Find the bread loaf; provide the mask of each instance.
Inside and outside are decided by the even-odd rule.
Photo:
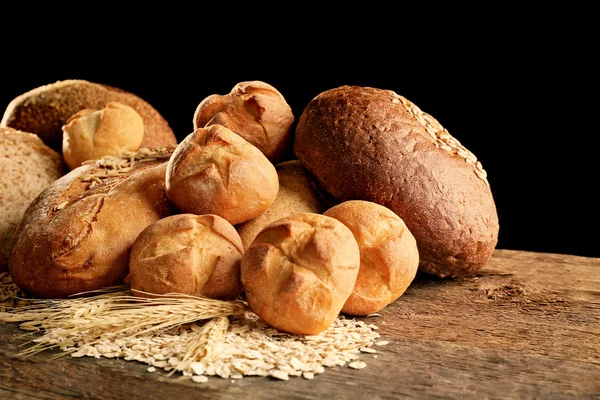
[[[166,120],[162,116],[152,105],[133,93],[111,86],[78,79],[60,81],[35,88],[13,99],[6,108],[0,126],[13,128],[37,134],[46,144],[61,153],[63,136],[62,127],[71,116],[83,109],[102,109],[110,102],[116,101],[132,107],[143,118],[145,127],[144,138],[140,147],[156,147],[165,146],[178,143],[176,137]]]
[[[116,156],[126,152],[138,150],[143,140],[144,134],[144,126],[143,119],[133,108],[118,102],[110,102],[102,109],[97,110],[87,109],[81,110],[69,118],[63,126],[63,139],[62,152],[64,160],[71,170],[78,167],[85,161],[93,159],[99,159],[105,156]]]
[[[64,174],[65,168],[62,158],[59,154],[45,145],[37,135],[20,131],[10,128],[0,128],[0,198],[0,273],[7,270],[11,247],[14,235],[18,225],[22,218],[25,211],[29,205],[41,191]]]
[[[357,278],[360,262],[360,257],[358,245],[351,232],[346,226],[336,219],[319,214],[309,213],[302,213],[277,220],[263,229],[243,255],[241,267],[241,278],[249,307],[268,324],[281,330],[297,334],[317,334],[325,330],[334,322],[351,293]]]
[[[386,207],[369,201],[359,200],[349,200],[332,207],[325,211],[324,215],[337,219],[351,230],[359,246],[360,254],[360,267],[356,283],[350,296],[342,307],[342,312],[352,315],[367,315],[378,312],[402,296],[416,276],[419,263],[419,255],[415,239],[400,217]]]
[[[278,219],[300,213],[322,213],[325,209],[325,205],[319,196],[314,190],[307,179],[299,160],[290,160],[275,165],[278,176],[279,188],[276,199],[268,209],[261,215],[249,221],[236,225],[236,228],[246,249],[248,248],[258,233],[265,227]]]
[[[266,82],[258,81],[247,81],[236,84],[228,94],[224,95],[213,94],[201,101],[195,111],[193,122],[194,130],[210,124],[218,124],[229,128],[255,146],[274,164],[292,158],[293,131],[294,115],[283,95],[274,87]]]
[[[207,214],[215,214],[224,218],[233,225],[241,223],[257,217],[266,211],[276,198],[279,187],[277,173],[273,164],[254,146],[226,127],[214,124],[196,130],[185,138],[177,147],[168,163],[166,179],[166,189],[169,198],[181,212],[200,215]]]
[[[410,101],[390,90],[356,86],[343,86],[322,92],[310,101],[299,118],[295,133],[295,153],[319,189],[338,202],[357,199],[371,201],[385,206],[401,217],[417,241],[421,270],[441,277],[453,277],[466,275],[482,267],[489,260],[497,243],[499,227],[497,211],[488,180],[480,162],[429,114],[424,113]]]
[[[127,278],[135,295],[148,298],[153,294],[179,293],[196,296],[202,296],[223,300],[235,300],[240,294],[242,290],[240,278],[240,264],[243,252],[241,240],[234,227],[221,217],[213,215],[178,214],[161,219],[146,227],[138,236],[132,248],[130,259],[130,272]]]
[[[150,224],[175,212],[165,194],[165,176],[168,157],[173,152],[172,148],[141,149],[137,152],[99,160],[77,168],[50,184],[29,206],[17,230],[9,265],[9,271],[16,285],[27,293],[46,298],[63,298],[76,293],[93,290],[122,283],[127,274],[131,247],[140,232]]]

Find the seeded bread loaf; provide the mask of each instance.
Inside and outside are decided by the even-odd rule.
[[[83,80],[75,79],[60,81],[33,89],[13,99],[6,108],[0,126],[13,128],[37,134],[46,144],[58,152],[62,152],[62,127],[71,116],[83,109],[102,109],[110,102],[116,101],[132,107],[143,119],[144,125],[144,137],[140,147],[159,147],[178,143],[176,137],[166,120],[162,116],[152,105],[133,93],[111,86]]]
[[[490,258],[498,240],[499,223],[495,204],[486,174],[477,158],[454,138],[431,116],[423,112],[409,100],[389,90],[356,86],[343,86],[322,92],[310,101],[299,118],[295,133],[295,153],[321,192],[337,202],[357,199],[371,201],[385,206],[401,217],[416,239],[420,256],[420,267],[423,271],[442,277],[454,277],[468,274],[482,267]]]
[[[0,128],[0,259],[0,272],[6,271],[12,242],[17,226],[28,206],[43,189],[62,176],[65,171],[65,167],[60,154],[46,146],[37,135],[20,131],[10,128]]]
[[[50,184],[29,206],[17,230],[8,269],[16,285],[27,293],[46,298],[63,298],[76,293],[93,290],[122,283],[128,272],[130,250],[139,233],[150,224],[173,213],[173,208],[167,198],[165,190],[165,176],[167,161],[173,150],[169,148],[143,149],[137,152],[99,160],[77,168]]]

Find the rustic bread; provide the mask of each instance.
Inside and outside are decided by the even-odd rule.
[[[304,212],[317,213],[322,213],[326,208],[322,200],[310,184],[299,161],[297,160],[290,160],[275,165],[279,182],[279,190],[276,199],[268,209],[261,215],[249,221],[236,225],[236,228],[246,249],[248,248],[258,233],[265,227],[271,223],[281,218]]]
[[[61,156],[44,144],[40,138],[33,134],[20,131],[10,128],[0,128],[0,266],[0,272],[6,271],[12,242],[17,226],[22,218],[25,211],[29,205],[41,191],[64,174],[65,168]]]
[[[323,214],[338,220],[348,227],[352,232],[358,244],[360,252],[360,267],[356,283],[350,296],[342,308],[342,312],[352,315],[366,315],[378,312],[394,301],[401,297],[414,279],[418,270],[419,256],[415,238],[398,215],[386,207],[372,202],[361,200],[348,200],[326,210]]]
[[[195,111],[193,122],[194,129],[204,127],[208,124],[219,124],[227,127],[261,150],[273,164],[292,158],[293,131],[294,115],[284,97],[276,88],[269,84],[261,81],[247,81],[236,84],[228,94],[224,95],[213,94],[201,101]]]
[[[233,225],[241,223],[257,217],[266,211],[276,198],[279,187],[277,173],[273,164],[257,148],[235,133],[223,126],[214,124],[197,130],[187,136],[177,147],[168,164],[166,179],[166,188],[169,199],[182,212],[200,215],[207,214],[215,214],[224,218]]]
[[[143,140],[144,134],[144,123],[140,115],[131,107],[118,102],[110,102],[103,108],[98,110],[84,109],[71,116],[62,127],[63,135],[62,154],[66,164],[72,169],[81,165],[84,161],[101,158],[105,156],[115,156],[130,151],[138,150]]]
[[[63,298],[76,293],[93,290],[122,283],[128,272],[130,250],[139,233],[150,224],[175,212],[165,194],[165,183],[166,161],[173,151],[173,147],[152,149],[144,148],[136,152],[117,157],[109,157],[77,168],[50,184],[29,206],[17,230],[9,265],[9,271],[16,285],[27,293],[46,298]]]
[[[390,90],[356,86],[343,86],[322,92],[310,101],[299,118],[295,133],[295,153],[319,189],[338,202],[356,199],[371,201],[385,206],[401,217],[417,241],[420,257],[420,270],[442,277],[454,277],[468,274],[480,268],[489,260],[497,243],[499,227],[497,211],[490,187],[480,162],[431,116],[423,112],[414,104]]]
[[[144,120],[145,131],[143,140],[140,147],[159,147],[178,143],[176,137],[166,120],[162,116],[153,106],[135,94],[115,87],[83,80],[75,79],[59,81],[33,89],[13,99],[6,108],[0,126],[6,126],[37,134],[47,145],[59,152],[62,148],[62,127],[71,116],[83,109],[102,109],[108,102],[116,101],[134,108]]]
[[[234,227],[224,219],[216,215],[177,214],[167,217],[155,222],[144,229],[137,238],[131,250],[130,263],[130,272],[127,278],[135,295],[142,297],[151,297],[150,293],[155,294],[180,293],[224,300],[235,300],[242,291],[240,276],[240,264],[243,252],[241,240]]]
[[[327,329],[334,322],[351,293],[357,278],[360,262],[359,247],[349,228],[336,219],[321,214],[309,213],[301,213],[275,221],[261,231],[242,257],[241,277],[248,306],[269,325],[281,330],[297,334],[317,334]]]

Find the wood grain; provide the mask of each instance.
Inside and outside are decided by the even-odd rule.
[[[403,296],[381,312],[381,317],[367,318],[380,327],[381,339],[391,342],[386,346],[377,347],[377,356],[366,354],[361,357],[368,367],[358,371],[345,367],[329,368],[312,381],[299,378],[282,381],[259,377],[248,377],[234,381],[213,377],[206,383],[198,384],[184,377],[175,375],[168,377],[161,371],[148,374],[146,364],[101,358],[50,358],[60,352],[47,352],[21,360],[16,355],[26,340],[16,324],[0,322],[0,398],[5,399],[186,399],[318,399],[332,398],[355,399],[396,399],[403,398],[454,399],[600,399],[600,259],[566,255],[505,250],[496,250],[488,265],[472,276],[451,280],[437,279],[420,274]]]

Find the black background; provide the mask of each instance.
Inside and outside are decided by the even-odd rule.
[[[591,29],[581,17],[586,11],[573,14],[555,10],[550,19],[536,11],[519,16],[500,14],[496,23],[480,18],[472,25],[448,22],[434,31],[435,23],[424,19],[412,29],[398,21],[370,20],[370,26],[341,19],[336,27],[318,20],[295,25],[274,26],[273,21],[249,18],[206,26],[207,15],[180,22],[168,15],[156,25],[151,20],[146,31],[123,31],[120,27],[124,20],[116,18],[110,30],[105,19],[102,31],[97,29],[97,22],[78,21],[75,31],[72,26],[40,20],[39,29],[29,36],[5,28],[4,55],[0,61],[0,109],[4,108],[13,98],[33,88],[62,79],[85,79],[114,86],[134,93],[151,103],[167,120],[180,139],[191,133],[193,112],[203,98],[214,93],[225,94],[239,81],[262,80],[275,86],[286,98],[297,119],[310,99],[322,91],[345,84],[363,85],[395,90],[435,117],[449,132],[478,157],[487,173],[500,218],[499,248],[516,249],[600,257],[599,234],[597,154],[599,131],[597,81],[593,54],[598,49],[590,41]]]

